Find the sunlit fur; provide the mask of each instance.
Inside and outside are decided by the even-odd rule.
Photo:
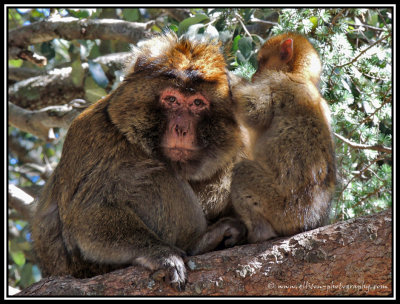
[[[259,242],[277,236],[287,236],[317,227],[322,224],[329,214],[330,203],[335,189],[336,171],[334,148],[330,125],[330,112],[327,104],[320,94],[317,87],[321,69],[321,63],[313,46],[302,36],[290,33],[272,37],[260,49],[258,70],[251,83],[241,82],[233,88],[233,95],[240,105],[241,111],[240,119],[248,127],[250,136],[249,144],[251,153],[249,159],[235,165],[232,181],[232,197],[235,210],[240,214],[248,229],[248,241]],[[290,61],[284,60],[279,64],[281,42],[289,38],[293,39],[293,56]],[[271,65],[270,56],[274,57]]]
[[[151,39],[134,48],[131,60],[127,65],[124,81],[110,94],[92,105],[73,121],[65,138],[61,159],[53,174],[44,187],[32,223],[32,235],[34,247],[43,275],[72,275],[78,277],[88,277],[137,263],[152,270],[162,269],[171,283],[184,284],[186,279],[184,262],[181,256],[206,232],[208,221],[214,221],[228,209],[231,170],[241,147],[240,129],[233,113],[234,104],[230,92],[224,58],[217,42],[202,43],[178,38],[171,32]],[[188,95],[198,92],[208,101],[208,106],[196,119],[196,142],[198,150],[191,159],[181,162],[169,159],[162,151],[161,144],[169,119],[159,97],[168,87]]]
[[[211,177],[234,158],[241,143],[240,138],[240,129],[232,110],[234,105],[230,95],[226,67],[220,44],[216,42],[204,43],[183,38],[179,39],[172,32],[143,42],[134,51],[130,62],[127,66],[125,80],[120,89],[111,96],[109,111],[111,119],[132,143],[138,144],[148,154],[158,157],[162,157],[159,147],[166,127],[166,121],[158,99],[161,91],[171,86],[183,92],[200,92],[210,101],[210,110],[206,111],[198,123],[196,134],[200,150],[191,159],[184,163],[171,163],[177,170],[191,180],[203,180]]]

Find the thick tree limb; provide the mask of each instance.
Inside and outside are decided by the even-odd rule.
[[[149,278],[150,272],[139,267],[131,267],[88,279],[77,279],[70,277],[56,277],[46,278],[20,292],[17,296],[168,296],[337,296],[388,296],[392,295],[392,210],[387,210],[379,214],[357,218],[327,226],[286,238],[277,239],[263,243],[235,247],[227,250],[213,252],[188,258],[188,282],[184,291],[178,292],[172,289],[163,282],[157,282]]]
[[[136,43],[145,37],[146,31],[154,22],[142,23],[130,22],[112,19],[100,19],[96,20],[86,19],[80,19],[72,17],[61,18],[57,17],[37,22],[15,29],[9,31],[8,38],[9,58],[20,58],[20,52],[17,48],[23,50],[28,46],[33,44],[45,42],[57,38],[62,38],[67,40],[82,39],[88,39],[117,40],[132,43]]]
[[[84,107],[79,108],[72,105],[52,106],[40,110],[32,111],[21,108],[9,102],[8,104],[9,116],[9,123],[14,126],[24,131],[32,134],[46,141],[51,141],[55,139],[52,128],[57,127],[68,129],[69,126],[75,117],[84,110]]]
[[[46,74],[30,78],[17,82],[9,87],[8,93],[9,101],[18,106],[28,109],[40,109],[47,106],[65,104],[74,99],[84,98],[85,94],[83,86],[79,87],[74,84],[72,78],[72,67],[66,67],[64,68],[51,70]],[[107,75],[123,68],[125,62],[131,53],[128,52],[114,54],[97,57],[94,62],[106,65],[109,69]],[[88,67],[87,63],[82,64],[83,73],[87,76]]]
[[[12,85],[8,89],[8,97],[10,102],[23,108],[30,109],[39,109],[51,105],[58,105],[67,103],[71,100],[79,98],[84,98],[85,95],[83,87],[76,87],[73,82],[71,76],[72,68],[68,67],[69,68],[55,69],[45,75],[30,78],[18,82]]]
[[[12,67],[8,67],[8,79],[14,81],[19,81],[24,80],[28,78],[44,75],[46,73],[43,71],[28,68],[18,67],[20,68]]]
[[[384,146],[382,145],[370,145],[360,144],[352,142],[344,137],[336,133],[334,133],[335,136],[347,144],[351,147],[357,149],[364,149],[373,150],[377,151],[391,154],[392,153],[392,149]]]

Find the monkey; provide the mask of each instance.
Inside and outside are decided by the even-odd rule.
[[[300,76],[301,78],[310,80],[317,87],[318,87],[322,70],[322,66],[318,52],[315,49],[305,37],[299,34],[290,32],[272,37],[266,41],[259,51],[258,56],[258,68],[252,78],[253,83],[265,70],[272,70],[286,72]]]
[[[235,219],[223,217],[232,209],[229,192],[232,169],[241,153],[242,145],[240,126],[232,109],[233,103],[225,61],[219,42],[204,42],[180,38],[171,32],[145,40],[134,48],[127,66],[124,79],[114,91],[89,107],[73,121],[66,134],[61,158],[40,197],[32,223],[33,246],[43,275],[71,275],[78,278],[89,277],[132,265],[140,265],[158,274],[177,289],[184,287],[187,276],[184,259],[188,251],[193,254],[210,250],[222,241],[232,245],[245,231]]]
[[[247,227],[247,239],[249,243],[257,243],[276,237],[289,236],[318,227],[324,224],[328,217],[336,181],[336,169],[334,147],[330,123],[330,112],[327,104],[320,94],[317,87],[322,68],[318,53],[305,37],[294,33],[287,33],[270,38],[261,48],[258,55],[258,68],[250,83],[239,82],[232,89],[233,98],[239,101],[239,120],[249,129],[249,157],[239,162],[234,166],[231,187],[232,202],[235,210]]]

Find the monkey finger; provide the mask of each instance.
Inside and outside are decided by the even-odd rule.
[[[186,268],[183,259],[178,255],[171,255],[163,260],[161,269],[154,273],[155,277],[159,279],[163,279],[175,289],[179,291],[183,290],[186,280]]]
[[[242,244],[245,239],[246,233],[246,229],[244,225],[244,224],[239,221],[232,221],[230,226],[226,229],[224,235],[225,239],[224,243],[225,247],[232,247],[235,245]]]
[[[162,281],[166,282],[168,284],[173,288],[178,291],[180,291],[184,290],[185,285],[186,281],[186,275],[185,269],[178,269],[174,267],[172,267],[168,268],[160,269],[154,272],[151,276],[152,279],[159,282]]]
[[[185,269],[180,269],[174,268],[176,269],[170,269],[169,276],[169,283],[174,289],[178,291],[182,291],[185,289],[186,277],[186,273]]]
[[[163,279],[167,276],[166,271],[165,269],[160,269],[151,274],[151,278],[156,281],[160,281],[165,280]]]

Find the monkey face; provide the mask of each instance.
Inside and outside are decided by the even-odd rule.
[[[187,95],[182,94],[179,90],[172,88],[166,88],[160,95],[160,102],[164,110],[167,114],[167,123],[165,133],[162,137],[161,146],[164,154],[171,160],[177,162],[185,162],[193,158],[193,156],[199,149],[196,134],[198,121],[205,111],[209,111],[210,106],[208,101],[202,94],[197,92],[193,94]]]
[[[133,60],[130,64],[124,81],[113,94],[108,111],[113,122],[132,144],[137,145],[149,156],[165,162],[188,179],[201,180],[212,176],[234,158],[240,145],[240,130],[233,112],[233,102],[230,92],[224,58],[219,49],[219,45],[214,43],[201,43],[178,38],[172,34],[149,40],[136,49]]]

